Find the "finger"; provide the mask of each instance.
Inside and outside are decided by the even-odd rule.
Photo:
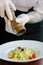
[[[3,3],[0,3],[0,16],[3,17],[4,17],[4,8]]]
[[[12,32],[11,22],[5,17],[4,17],[6,24],[5,29],[7,32],[12,33],[13,31]]]
[[[13,18],[10,8],[7,2],[4,4],[6,4],[5,7],[6,13],[9,19],[10,20],[14,19]]]
[[[10,1],[10,6],[15,12],[16,10],[16,8],[12,1]]]

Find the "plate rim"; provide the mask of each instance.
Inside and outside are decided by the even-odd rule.
[[[39,41],[35,40],[14,40],[12,41],[6,42],[0,45],[0,46],[10,43],[20,41],[32,41],[40,43],[43,43],[43,42],[38,40]]]

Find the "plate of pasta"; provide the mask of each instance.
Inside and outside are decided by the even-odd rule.
[[[43,47],[43,42],[36,41],[32,40],[17,40],[19,41],[14,41],[5,43],[1,45],[0,46],[0,59],[7,61],[14,62],[29,62],[41,59],[42,57],[43,59],[43,49],[42,51]]]

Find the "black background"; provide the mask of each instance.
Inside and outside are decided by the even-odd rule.
[[[43,42],[43,19],[41,22],[34,24],[26,24],[25,26],[27,29],[26,33],[23,35],[19,37],[18,37],[13,34],[9,33],[5,31],[5,26],[6,24],[4,19],[0,17],[0,44],[1,44],[12,41],[17,40],[24,40],[22,39],[27,40],[35,40]],[[16,11],[15,14],[17,16],[22,13],[27,13],[33,11],[33,8],[32,8],[27,12]]]

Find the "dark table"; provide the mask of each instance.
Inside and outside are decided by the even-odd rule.
[[[16,36],[12,34],[5,31],[5,24],[6,24],[3,18],[0,18],[0,45],[5,43],[8,42],[16,40],[24,40],[22,39],[27,40],[34,40],[43,42],[43,19],[41,22],[33,24],[26,24],[25,26],[27,29],[26,33],[23,35],[19,37]],[[43,65],[43,59],[40,59],[40,60],[28,63],[12,63],[1,60],[0,61],[0,65],[4,65],[2,64],[7,65],[15,65],[13,64],[18,65],[20,64],[23,65],[21,64],[26,65]],[[16,16],[19,14],[21,14],[21,12],[17,11],[16,12]],[[25,13],[27,12],[22,12]]]

